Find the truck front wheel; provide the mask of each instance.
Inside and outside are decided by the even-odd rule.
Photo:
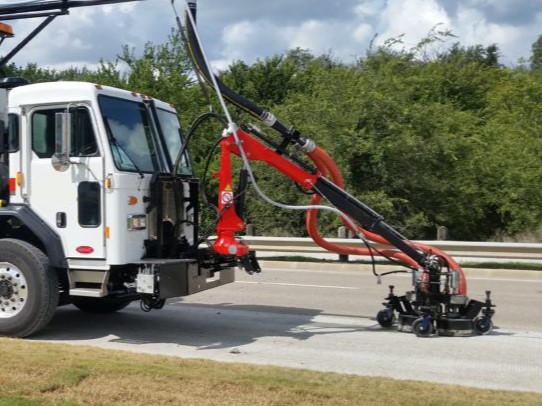
[[[15,337],[25,337],[35,333],[41,329],[50,321],[58,304],[59,288],[58,277],[54,269],[49,266],[47,257],[36,247],[23,241],[14,239],[1,239],[0,244],[0,335]]]

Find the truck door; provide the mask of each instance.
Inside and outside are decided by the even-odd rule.
[[[30,110],[28,116],[28,127],[31,151],[29,158],[29,182],[26,186],[30,206],[41,218],[62,237],[67,258],[105,258],[104,205],[104,169],[103,158],[97,138],[96,121],[92,110],[86,106],[69,107],[71,115],[70,132],[70,165],[66,171],[55,170],[52,165],[52,157],[55,151],[55,119],[57,113],[66,112],[67,106],[41,107]]]

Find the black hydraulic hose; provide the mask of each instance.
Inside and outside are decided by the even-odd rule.
[[[206,187],[207,179],[207,175],[210,165],[213,156],[219,145],[223,140],[223,138],[219,138],[210,150],[207,157],[204,169],[202,176],[201,189],[202,187],[202,194],[205,200],[205,203],[212,206],[219,215],[219,209],[214,204],[210,203],[209,198]]]
[[[318,192],[340,210],[347,214],[365,229],[373,232],[381,236],[394,246],[420,265],[425,266],[426,254],[418,250],[403,236],[383,221],[383,218],[373,210],[325,178],[319,177],[316,181],[315,188]]]
[[[216,82],[221,92],[228,101],[255,117],[261,120],[269,126],[288,138],[292,136],[292,131],[274,117],[273,114],[249,100],[233,91],[224,84],[219,78],[215,76]],[[199,73],[212,88],[213,84],[211,78],[211,74],[207,68],[193,28],[189,19],[186,18],[185,26],[186,28],[186,35],[188,46],[188,52],[196,67]]]
[[[376,261],[373,252],[374,251],[379,255],[385,258],[392,263],[402,266],[407,267],[412,270],[416,270],[416,269],[408,265],[396,260],[373,247],[369,243],[366,239],[361,239],[369,251],[371,259],[372,271],[373,275],[378,278],[379,284],[382,276],[398,273],[407,273],[410,271],[402,270],[398,270],[390,271],[382,273],[376,273]]]
[[[181,39],[186,51],[188,48],[188,43],[185,30],[183,28],[181,20],[175,8],[174,4],[175,0],[171,0],[171,4],[175,17],[177,28],[181,36]],[[192,58],[189,58],[191,65],[199,85],[205,98],[208,102],[209,106],[212,108],[211,100],[207,89],[201,77],[198,73],[198,71]],[[194,17],[194,19],[196,18],[195,3],[189,3],[189,7]],[[192,12],[192,8],[194,11]]]
[[[224,118],[213,112],[209,112],[203,114],[196,118],[189,129],[186,136],[184,141],[175,160],[173,168],[173,174],[178,174],[178,170],[184,154],[187,148],[189,142],[193,135],[197,129],[202,123],[208,119],[213,118],[217,120],[225,127],[227,127],[227,122]]]
[[[172,174],[177,175],[184,154],[191,139],[201,124],[207,120],[212,119],[217,119],[225,128],[228,124],[224,118],[213,112],[208,112],[197,117],[191,125],[181,146],[173,167]],[[212,206],[214,210],[218,213],[218,208],[210,203],[206,187],[206,178],[212,157],[222,139],[223,138],[219,138],[209,151],[206,161],[202,178],[202,187],[201,191],[205,204]]]

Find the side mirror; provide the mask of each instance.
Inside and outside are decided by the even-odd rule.
[[[68,112],[55,113],[55,152],[52,157],[52,165],[54,169],[60,172],[66,171],[69,167],[71,162],[69,158],[71,134],[70,135],[71,127],[71,114]]]

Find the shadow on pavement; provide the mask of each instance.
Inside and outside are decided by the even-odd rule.
[[[33,338],[42,341],[78,342],[95,340],[136,345],[157,343],[187,346],[202,350],[237,347],[255,342],[260,337],[285,337],[297,340],[305,340],[315,335],[331,334],[360,331],[383,331],[376,322],[366,318],[361,322],[342,326],[332,321],[320,322],[314,321],[314,317],[322,314],[321,310],[271,306],[220,304],[207,305],[201,304],[182,304],[167,305],[161,310],[154,310],[146,314],[140,310],[138,301],[118,313],[104,315],[85,313],[70,305],[58,308],[54,317],[48,326]]]

